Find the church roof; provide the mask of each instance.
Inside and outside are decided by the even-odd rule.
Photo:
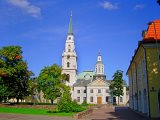
[[[72,13],[71,13],[69,25],[68,34],[73,35],[73,31],[72,20]]]
[[[151,22],[148,24],[148,28],[147,31],[144,31],[143,34],[144,39],[142,40],[147,41],[156,41],[156,40],[160,41],[160,18],[159,20],[155,20]]]
[[[88,70],[90,71],[84,71],[77,76],[78,81],[79,80],[83,80],[81,79],[85,80],[88,80],[93,79],[93,74],[94,76],[95,72]]]
[[[83,80],[77,80],[75,84],[74,83],[74,87],[84,87],[88,85],[90,82],[91,84],[91,80],[87,80],[81,79]]]
[[[72,86],[77,87],[84,87],[91,83],[95,81],[96,80],[87,80],[81,79],[83,80],[77,80],[75,84]],[[111,80],[103,80],[107,83],[111,83],[113,81]],[[125,86],[127,86],[127,84],[125,80],[123,82],[124,87]]]

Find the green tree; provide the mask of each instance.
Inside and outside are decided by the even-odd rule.
[[[0,83],[1,83],[0,87],[2,87],[2,89],[0,91],[1,92],[3,93],[1,97],[4,98],[16,98],[17,100],[17,104],[19,101],[19,99],[22,99],[29,94],[28,89],[28,81],[30,77],[32,72],[28,70],[27,64],[22,58],[22,51],[20,46],[7,46],[0,49],[0,76],[1,78]]]
[[[118,98],[118,106],[119,104],[119,97],[122,96],[124,94],[123,91],[123,78],[122,80],[123,75],[123,71],[119,70],[118,70],[114,73],[113,78],[113,79],[109,87],[112,95],[115,96],[117,96]]]
[[[4,83],[1,77],[0,78],[0,104],[4,99],[4,101],[8,98],[6,97],[10,95],[9,94],[7,90],[9,88],[4,84],[2,83]]]
[[[66,88],[65,83],[65,82],[69,80],[69,78],[66,74],[62,74],[62,68],[55,64],[53,65],[48,67],[44,67],[41,71],[38,77],[37,81],[38,85],[38,88],[40,91],[41,89],[44,95],[44,98],[51,100],[51,104],[53,104],[53,102],[56,98],[61,96],[63,90]]]

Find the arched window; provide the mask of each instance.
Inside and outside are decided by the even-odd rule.
[[[67,63],[67,67],[69,68],[70,67],[70,63],[68,61]]]
[[[70,76],[71,75],[67,74],[68,80],[70,80]]]
[[[68,52],[72,51],[71,50],[71,45],[68,45]]]

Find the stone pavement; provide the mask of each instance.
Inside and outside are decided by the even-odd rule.
[[[85,117],[82,119],[80,120],[148,120],[148,119],[132,111],[127,107],[115,107],[106,105],[95,111],[90,115]]]

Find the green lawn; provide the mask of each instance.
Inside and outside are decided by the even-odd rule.
[[[10,113],[21,114],[25,114],[40,115],[44,115],[59,116],[72,116],[75,114],[73,113],[55,113],[48,111],[44,109],[29,108],[20,108],[6,107],[0,107],[0,113]]]

